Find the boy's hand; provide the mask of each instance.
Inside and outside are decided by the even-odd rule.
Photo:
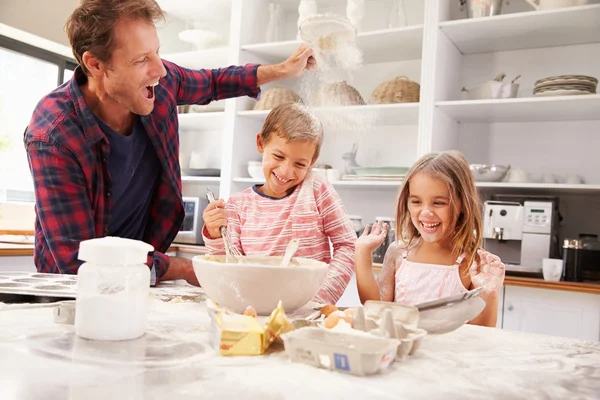
[[[378,220],[373,226],[371,230],[369,225],[365,226],[363,233],[356,241],[355,246],[357,252],[371,253],[377,249],[384,241],[387,235],[388,227],[387,223],[384,223]]]
[[[225,201],[222,199],[220,199],[210,203],[205,209],[202,216],[205,225],[210,236],[210,238],[215,239],[221,238],[221,234],[220,229],[223,226],[227,226],[227,216],[225,208]]]

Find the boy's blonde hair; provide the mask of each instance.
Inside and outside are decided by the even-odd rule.
[[[452,207],[452,225],[448,233],[451,237],[451,241],[453,249],[453,255],[457,258],[464,252],[468,267],[477,259],[477,251],[481,244],[482,238],[482,210],[479,195],[475,186],[475,182],[467,161],[463,154],[458,151],[447,151],[427,154],[417,161],[408,172],[402,185],[397,205],[396,224],[396,230],[399,240],[406,246],[412,245],[419,236],[418,230],[412,223],[408,208],[409,186],[411,180],[417,173],[423,173],[442,181],[447,185],[450,196],[450,203]]]
[[[318,159],[323,140],[323,127],[320,121],[309,108],[298,103],[286,103],[277,106],[271,110],[266,119],[260,133],[263,144],[267,144],[274,133],[288,142],[297,141],[303,141],[314,142],[316,145],[316,150],[312,160],[313,164]]]

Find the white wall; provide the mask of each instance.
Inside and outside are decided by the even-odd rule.
[[[80,2],[77,0],[2,0],[0,3],[0,22],[7,25],[64,45],[69,45],[68,39],[64,30],[64,26],[68,18]]]

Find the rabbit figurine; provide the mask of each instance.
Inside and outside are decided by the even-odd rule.
[[[354,175],[355,173],[354,168],[360,167],[360,166],[356,161],[356,155],[358,150],[358,146],[357,143],[354,143],[351,151],[343,154],[342,158],[345,162],[345,173],[348,175]]]

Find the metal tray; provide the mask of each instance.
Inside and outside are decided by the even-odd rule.
[[[0,273],[0,302],[10,303],[19,302],[52,302],[75,298],[77,291],[77,275],[50,274],[20,271],[5,271]]]

